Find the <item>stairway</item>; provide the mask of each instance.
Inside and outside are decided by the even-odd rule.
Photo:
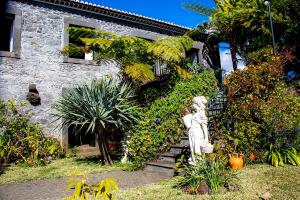
[[[175,175],[175,172],[177,159],[181,157],[181,155],[188,155],[189,153],[189,142],[188,137],[182,137],[180,142],[178,144],[172,145],[169,151],[157,155],[157,160],[146,164],[145,170],[152,171],[162,172],[166,173],[170,175]]]
[[[171,175],[175,175],[176,164],[177,160],[178,159],[183,155],[189,156],[190,152],[189,145],[189,141],[187,136],[181,138],[181,140],[178,144],[172,145],[169,151],[157,155],[157,160],[146,164],[145,170],[162,172],[167,173]],[[214,117],[218,115],[222,110],[226,102],[226,99],[224,94],[222,90],[221,90],[213,97],[212,97],[208,103],[208,129],[211,139],[214,140],[215,138],[215,132],[213,129],[211,121],[212,121]]]

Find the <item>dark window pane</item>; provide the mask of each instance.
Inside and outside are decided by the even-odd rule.
[[[14,19],[14,15],[9,14],[5,14],[0,16],[0,25],[1,29],[0,34],[0,50],[3,51],[10,51],[10,44],[12,41],[13,25]]]

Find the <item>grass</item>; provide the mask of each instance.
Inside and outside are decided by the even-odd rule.
[[[139,199],[148,200],[158,199],[163,200],[202,200],[206,199],[217,200],[238,200],[243,199],[247,200],[258,199],[267,192],[271,193],[273,200],[300,200],[300,167],[289,166],[276,168],[269,165],[251,165],[238,172],[239,183],[242,187],[237,191],[227,191],[226,189],[222,188],[212,195],[190,195],[175,187],[174,186],[176,183],[175,179],[164,181],[158,184],[153,184],[148,186],[130,189],[128,190],[122,190],[119,195],[123,200]]]
[[[217,192],[212,195],[191,195],[187,194],[180,189],[175,187],[176,185],[176,177],[170,180],[166,180],[159,183],[141,187],[133,188],[126,190],[121,190],[117,199],[128,200],[136,199],[147,200],[159,199],[162,200],[179,200],[183,199],[188,200],[238,200],[243,199],[248,200],[257,199],[267,192],[271,193],[273,200],[300,200],[300,167],[289,166],[276,168],[272,166],[264,164],[260,164],[258,165],[249,165],[242,170],[238,171],[238,182],[241,186],[238,191],[228,191],[224,188],[220,188]],[[55,178],[67,176],[74,171],[79,171],[87,173],[98,173],[106,171],[119,170],[125,167],[118,163],[111,166],[103,165],[96,160],[72,158],[64,158],[66,159],[55,160],[47,166],[33,168],[20,165],[13,165],[4,170],[3,174],[0,175],[0,184],[19,182],[30,180]]]
[[[116,163],[111,166],[107,165],[103,165],[96,159],[94,159],[65,158],[65,159],[54,160],[49,164],[45,166],[35,167],[30,167],[23,165],[12,165],[4,168],[2,174],[0,169],[0,184],[4,184],[8,183],[28,181],[29,180],[46,179],[57,178],[67,176],[71,174],[72,172],[77,171],[83,172],[87,174],[94,173],[101,173],[99,172],[118,170],[122,169],[121,164]]]

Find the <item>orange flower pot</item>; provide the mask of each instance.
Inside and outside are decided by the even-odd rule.
[[[243,154],[229,154],[230,159],[229,160],[229,164],[232,169],[242,169],[244,165],[244,162],[242,156],[243,158]]]

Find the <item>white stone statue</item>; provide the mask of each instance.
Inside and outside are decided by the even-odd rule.
[[[194,114],[188,114],[183,117],[184,123],[188,130],[189,142],[190,144],[191,156],[189,159],[189,163],[191,164],[195,164],[196,158],[197,156],[200,160],[199,156],[203,153],[211,153],[213,149],[213,145],[209,143],[208,138],[208,128],[207,130],[208,119],[205,111],[207,103],[208,103],[205,97],[201,96],[197,96],[199,97],[194,97],[192,102],[193,102],[192,106],[196,109],[196,113]]]

